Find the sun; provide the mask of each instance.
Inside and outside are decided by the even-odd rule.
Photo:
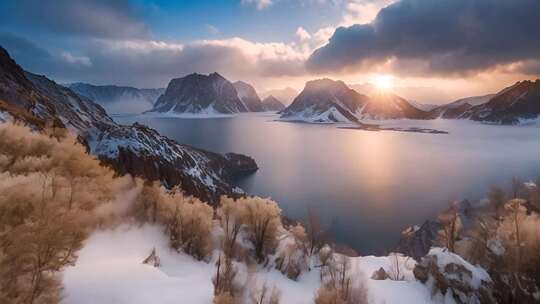
[[[378,90],[388,91],[392,89],[393,87],[393,78],[395,78],[391,75],[375,75],[375,76],[371,82]]]

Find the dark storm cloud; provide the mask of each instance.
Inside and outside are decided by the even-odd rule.
[[[311,71],[320,72],[354,69],[383,62],[389,59],[394,59],[393,67],[399,72],[407,73],[464,74],[482,71],[497,65],[540,58],[540,0],[401,0],[381,10],[372,23],[338,28],[327,45],[316,50],[309,58],[307,66]]]
[[[0,24],[9,27],[25,27],[33,29],[40,29],[63,35],[64,34],[104,38],[143,38],[149,35],[147,29],[129,4],[127,0],[55,0],[51,1],[35,0],[18,0],[16,1],[1,1],[0,6]]]

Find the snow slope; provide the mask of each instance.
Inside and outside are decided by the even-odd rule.
[[[176,303],[207,304],[211,303],[213,294],[212,277],[215,272],[216,252],[211,262],[198,261],[187,255],[170,250],[162,228],[146,225],[142,227],[123,225],[113,230],[98,231],[89,238],[80,252],[76,265],[65,270],[63,278],[64,288],[64,303],[92,304],[97,303],[137,304],[156,303]],[[439,296],[432,297],[428,288],[414,279],[412,271],[416,262],[410,258],[399,256],[401,270],[405,277],[405,281],[379,280],[370,279],[372,273],[382,267],[388,272],[395,257],[384,257],[366,256],[351,258],[351,273],[353,277],[362,279],[367,287],[369,303],[453,303],[452,299]],[[239,275],[245,287],[256,283],[259,287],[265,283],[270,287],[275,286],[281,290],[281,304],[312,304],[320,284],[320,268],[312,267],[311,271],[303,273],[297,281],[290,280],[272,267],[257,266],[249,270],[245,267],[238,267]],[[155,247],[163,265],[158,268],[141,263],[151,251]],[[281,242],[288,242],[288,236],[281,238]],[[317,262],[313,259],[312,266]]]

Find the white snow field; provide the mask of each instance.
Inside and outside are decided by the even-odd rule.
[[[123,225],[113,230],[98,231],[89,237],[80,253],[76,265],[65,270],[63,276],[64,289],[63,294],[63,303],[90,304],[98,303],[131,304],[164,303],[211,304],[213,296],[212,277],[215,271],[216,252],[210,262],[196,260],[190,256],[170,250],[165,235],[160,227],[147,225],[141,226]],[[368,291],[369,303],[383,304],[402,303],[454,303],[452,297],[432,296],[427,287],[414,279],[412,271],[416,263],[413,259],[399,256],[401,268],[405,281],[371,280],[372,273],[382,267],[388,272],[395,257],[384,257],[366,256],[351,258],[351,275],[355,278],[362,279]],[[238,277],[245,286],[267,284],[269,288],[276,286],[281,292],[281,304],[312,304],[320,283],[320,274],[318,267],[302,274],[296,282],[271,267],[265,268],[258,266],[248,270],[246,266],[238,265]],[[162,265],[158,268],[141,263],[149,254],[155,247]],[[289,238],[285,236],[281,242],[286,242]],[[480,278],[483,273],[476,272]],[[246,304],[249,296],[245,294]],[[443,252],[433,251],[439,255]]]

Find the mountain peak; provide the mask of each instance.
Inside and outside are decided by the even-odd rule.
[[[217,113],[226,114],[242,112],[246,112],[247,108],[239,98],[236,90],[232,83],[216,72],[206,75],[194,73],[181,78],[175,78],[170,81],[164,94],[159,97],[151,112],[164,112],[181,113],[204,114],[215,114]]]

